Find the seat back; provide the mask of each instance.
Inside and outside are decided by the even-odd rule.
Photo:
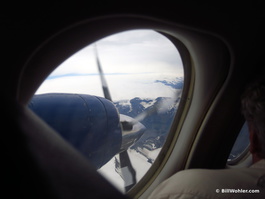
[[[5,174],[4,180],[5,184],[3,194],[7,194],[6,198],[67,198],[71,199],[92,198],[127,198],[108,183],[104,178],[99,175],[95,169],[84,157],[65,141],[52,129],[47,125],[30,110],[26,107],[20,105],[16,103],[7,102],[2,112],[5,116],[2,127],[4,160],[3,162]]]

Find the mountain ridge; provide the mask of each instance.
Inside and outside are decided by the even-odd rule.
[[[142,148],[146,148],[149,150],[154,150],[158,148],[162,147],[165,141],[173,120],[178,107],[178,103],[179,99],[175,100],[171,98],[167,97],[159,97],[155,99],[142,99],[138,97],[125,101],[125,100],[114,102],[114,103],[120,114],[123,114],[135,118],[140,114],[144,112],[148,112],[151,109],[157,108],[153,113],[149,115],[144,119],[140,122],[147,128],[144,134],[131,148],[136,149],[139,147]],[[172,102],[172,104],[168,104],[168,102]],[[150,106],[143,106],[147,104]]]

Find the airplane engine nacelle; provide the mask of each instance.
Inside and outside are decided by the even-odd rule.
[[[112,157],[120,151],[122,139],[122,133],[119,121],[119,115],[113,103],[104,98],[94,96],[79,94],[65,94],[54,93],[50,94],[35,95],[32,99],[28,106],[33,111],[64,138],[69,142],[85,156],[89,160],[94,164],[96,168],[99,168],[109,161]]]

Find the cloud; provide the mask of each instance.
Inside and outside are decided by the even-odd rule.
[[[164,80],[171,81],[178,77],[183,77],[183,68],[180,56],[175,46],[164,36],[152,30],[134,30],[120,33],[104,38],[96,43],[99,57],[113,100],[128,99],[135,97],[148,98],[153,98],[163,96],[172,96],[175,90],[163,84],[154,82],[157,80]],[[56,92],[69,93],[77,93],[90,94],[99,96],[103,96],[100,79],[98,75],[98,69],[97,69],[94,45],[90,45],[82,49],[66,60],[46,79],[35,94]]]

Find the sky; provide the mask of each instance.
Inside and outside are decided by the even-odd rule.
[[[175,93],[175,89],[158,82],[155,83],[156,80],[163,80],[172,81],[178,77],[183,77],[183,68],[181,59],[178,51],[174,45],[164,36],[152,30],[133,30],[112,35],[95,42],[98,55],[113,101],[125,99],[131,99],[135,97],[145,98],[168,97],[172,97]],[[49,93],[72,93],[89,94],[103,97],[103,93],[96,63],[95,48],[95,44],[91,44],[77,52],[67,59],[50,74],[37,91],[36,94]]]

